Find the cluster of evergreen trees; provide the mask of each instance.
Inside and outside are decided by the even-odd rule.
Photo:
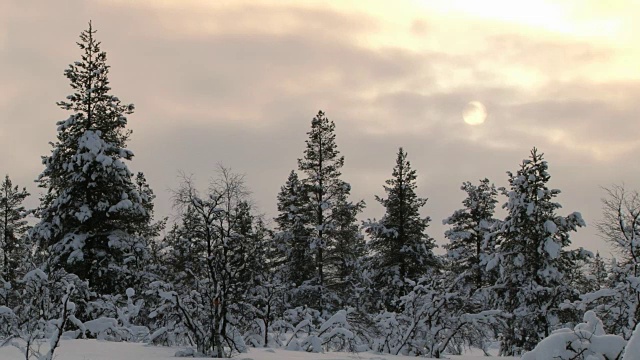
[[[127,118],[135,108],[111,94],[105,55],[91,27],[80,35],[81,58],[65,71],[74,93],[57,104],[72,115],[58,124],[58,135],[50,154],[42,158],[45,169],[36,181],[44,192],[34,213],[38,223],[29,228],[23,202],[29,194],[5,178],[0,187],[0,317],[7,321],[0,325],[0,338],[23,338],[27,343],[77,327],[77,335],[194,346],[199,353],[221,357],[245,350],[247,346],[282,346],[291,349],[362,349],[439,357],[443,352],[458,353],[464,345],[485,348],[490,340],[501,340],[501,355],[514,355],[529,350],[556,329],[574,326],[588,308],[596,311],[609,331],[629,338],[640,318],[638,281],[640,201],[637,194],[613,187],[605,203],[605,216],[598,229],[621,251],[621,259],[610,264],[582,249],[570,250],[570,234],[585,225],[579,213],[559,216],[558,190],[548,188],[548,164],[535,148],[515,173],[508,173],[509,188],[496,188],[488,179],[461,185],[467,196],[462,207],[445,220],[446,255],[434,255],[435,240],[426,233],[431,220],[419,213],[428,200],[417,195],[417,174],[401,147],[383,195],[375,198],[386,210],[381,218],[360,223],[357,218],[366,204],[350,199],[351,186],[340,176],[344,161],[337,148],[335,126],[321,110],[312,120],[305,151],[277,195],[278,215],[272,228],[254,207],[242,175],[221,166],[207,189],[197,189],[192,179],[186,176],[172,195],[178,220],[166,229],[166,219],[154,221],[154,194],[142,173],[135,175],[126,166],[134,154],[125,147],[130,133],[126,128]],[[494,217],[499,195],[504,196],[505,219]],[[95,321],[111,325],[93,331]]]

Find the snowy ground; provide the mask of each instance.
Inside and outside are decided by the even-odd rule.
[[[137,343],[123,343],[92,340],[63,340],[60,348],[56,351],[55,358],[61,360],[158,360],[169,359],[176,360],[175,352],[180,349],[155,346],[148,346]],[[236,356],[235,359],[268,360],[398,360],[417,359],[414,357],[393,356],[383,354],[361,353],[337,353],[317,354],[282,350],[260,349],[252,349],[249,353]],[[516,358],[504,357],[485,357],[480,353],[473,353],[463,356],[448,356],[452,360],[507,360]],[[23,355],[16,349],[12,347],[0,348],[0,360],[18,360],[23,359]]]

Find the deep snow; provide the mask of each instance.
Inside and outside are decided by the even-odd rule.
[[[55,353],[55,358],[61,360],[150,360],[179,359],[173,355],[181,348],[173,348],[157,346],[149,346],[138,343],[112,342],[93,340],[63,340]],[[262,349],[251,349],[249,353],[237,355],[234,359],[269,360],[392,360],[423,359],[421,358],[368,353],[339,353],[335,352],[322,354],[282,350]],[[509,357],[485,357],[480,353],[473,353],[463,356],[447,356],[452,360],[500,360],[517,359]],[[24,358],[17,348],[11,347],[2,347],[0,351],[0,360],[20,360]]]

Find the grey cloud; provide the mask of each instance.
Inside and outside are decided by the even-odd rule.
[[[585,100],[549,100],[521,104],[510,108],[516,118],[524,119],[537,122],[541,126],[567,129],[582,141],[615,142],[637,142],[637,134],[640,130],[640,123],[638,119],[640,108],[636,103],[621,107],[603,101]],[[628,97],[636,97],[630,93]],[[600,91],[594,87],[593,91]]]
[[[573,134],[582,142],[614,143],[633,140],[630,134],[637,133],[637,122],[630,121],[640,112],[635,105],[638,84],[627,84],[619,96],[629,100],[619,105],[592,101],[593,93],[620,91],[619,85],[554,84],[532,98],[529,90],[500,85],[500,69],[478,69],[474,57],[437,52],[412,52],[395,48],[370,49],[358,44],[358,36],[377,24],[366,17],[284,7],[221,10],[208,19],[232,30],[194,35],[170,30],[180,26],[180,19],[193,15],[193,10],[174,13],[175,24],[166,24],[166,14],[144,7],[114,7],[107,5],[83,5],[70,1],[69,6],[81,6],[74,14],[48,4],[31,17],[27,6],[12,23],[8,50],[0,54],[0,91],[6,101],[0,102],[0,151],[17,155],[0,157],[0,170],[8,169],[20,184],[29,184],[42,169],[38,157],[49,152],[47,141],[55,140],[55,121],[67,116],[54,103],[68,94],[67,82],[61,74],[67,64],[80,55],[74,43],[89,18],[93,18],[112,68],[114,94],[137,105],[137,112],[129,118],[134,133],[129,147],[136,153],[131,169],[145,171],[158,196],[159,215],[171,212],[169,188],[177,186],[177,170],[193,173],[204,183],[218,162],[247,174],[247,181],[263,211],[273,216],[276,192],[302,153],[311,118],[322,108],[336,124],[338,146],[346,157],[345,178],[352,182],[354,199],[365,199],[369,205],[363,217],[380,217],[382,209],[373,201],[373,194],[383,195],[382,185],[391,173],[398,145],[404,146],[419,174],[421,195],[430,198],[424,213],[434,219],[430,235],[442,240],[441,220],[459,207],[464,194],[459,190],[460,182],[488,177],[500,185],[506,185],[506,170],[515,170],[534,144],[544,150],[551,165],[552,185],[564,191],[560,199],[567,211],[582,210],[591,222],[599,215],[599,186],[639,176],[638,171],[626,165],[634,159],[628,152],[606,164],[549,139],[538,130],[553,126]],[[489,81],[474,87],[461,87],[444,91],[438,85],[443,75],[434,69],[471,70]],[[509,61],[529,62],[527,51],[546,52],[545,58],[532,64],[541,68],[563,56],[561,45],[540,43],[508,51]],[[283,14],[299,23],[309,22],[309,27],[293,27],[295,32],[261,33],[252,26],[261,17],[275,19]],[[489,118],[482,127],[471,128],[463,124],[460,114],[465,102],[480,99],[489,109]],[[595,238],[592,230],[578,234],[579,244],[587,244]],[[581,55],[599,59],[598,54],[581,53],[581,44],[572,52],[577,62]],[[492,47],[515,47],[519,44],[506,41],[488,44]],[[34,23],[49,30],[34,29]]]
[[[508,64],[530,66],[542,72],[548,76],[558,76],[574,71],[576,67],[581,68],[596,63],[607,61],[615,54],[615,49],[608,47],[594,44],[587,41],[568,41],[560,38],[556,39],[536,39],[514,34],[504,34],[497,36],[493,36],[486,39],[486,50],[482,56],[497,61],[502,61]]]
[[[599,216],[599,185],[611,182],[605,173],[591,174],[594,162],[576,157],[565,158],[563,148],[544,143],[533,137],[520,139],[522,144],[513,150],[496,152],[481,145],[452,141],[446,133],[451,130],[441,126],[426,134],[400,135],[381,137],[363,137],[356,128],[344,126],[334,112],[327,115],[337,122],[338,146],[347,159],[344,171],[345,179],[353,183],[353,199],[365,199],[369,205],[362,218],[381,217],[382,210],[372,197],[376,194],[383,195],[382,184],[390,175],[398,145],[405,147],[419,175],[419,190],[421,195],[430,199],[423,213],[434,218],[430,234],[441,242],[444,228],[439,222],[460,206],[463,194],[458,188],[463,181],[488,177],[500,186],[507,186],[506,170],[516,171],[522,159],[526,158],[531,147],[536,144],[546,154],[551,166],[552,186],[563,190],[560,200],[566,207],[561,213],[581,210],[590,224]],[[298,118],[293,118],[269,130],[249,131],[227,126],[183,128],[145,148],[146,152],[136,160],[146,165],[148,174],[157,186],[174,187],[176,183],[164,164],[178,164],[185,171],[198,173],[201,178],[207,177],[217,162],[222,162],[238,171],[247,173],[247,180],[263,210],[271,216],[275,208],[275,195],[290,170],[296,167],[296,159],[301,156],[304,148],[304,137],[311,115]],[[576,235],[576,244],[592,248],[605,249],[597,242],[592,228]],[[187,149],[179,146],[186,143],[190,144]]]

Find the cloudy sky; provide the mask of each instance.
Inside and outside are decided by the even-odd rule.
[[[128,147],[137,155],[130,166],[133,171],[144,171],[157,194],[158,215],[171,214],[170,189],[178,186],[178,170],[194,174],[204,186],[219,162],[245,175],[260,210],[270,217],[275,214],[275,196],[302,152],[312,117],[321,109],[336,123],[337,143],[346,160],[343,177],[353,185],[353,199],[364,199],[369,206],[361,218],[382,216],[383,209],[374,201],[374,194],[383,195],[382,183],[390,176],[398,147],[403,145],[419,175],[419,194],[430,199],[423,211],[434,219],[429,234],[443,243],[441,220],[459,207],[464,195],[459,189],[461,182],[487,177],[500,186],[507,185],[506,170],[515,171],[534,145],[544,152],[550,165],[551,186],[561,189],[562,214],[580,210],[590,226],[600,218],[601,186],[624,182],[635,189],[639,178],[640,52],[640,5],[630,0],[500,1],[496,0],[240,1],[176,0],[64,1],[2,0],[0,4],[0,170],[38,195],[33,181],[43,169],[39,158],[50,151],[49,141],[55,140],[55,122],[69,116],[54,104],[71,92],[62,70],[81,55],[75,43],[91,18],[109,60],[113,93],[138,109],[129,119],[133,135]],[[469,101],[479,101],[487,107],[488,117],[482,125],[471,126],[464,123],[461,113]],[[609,253],[592,226],[574,235],[574,244]],[[30,205],[37,204],[37,196],[31,196]]]

